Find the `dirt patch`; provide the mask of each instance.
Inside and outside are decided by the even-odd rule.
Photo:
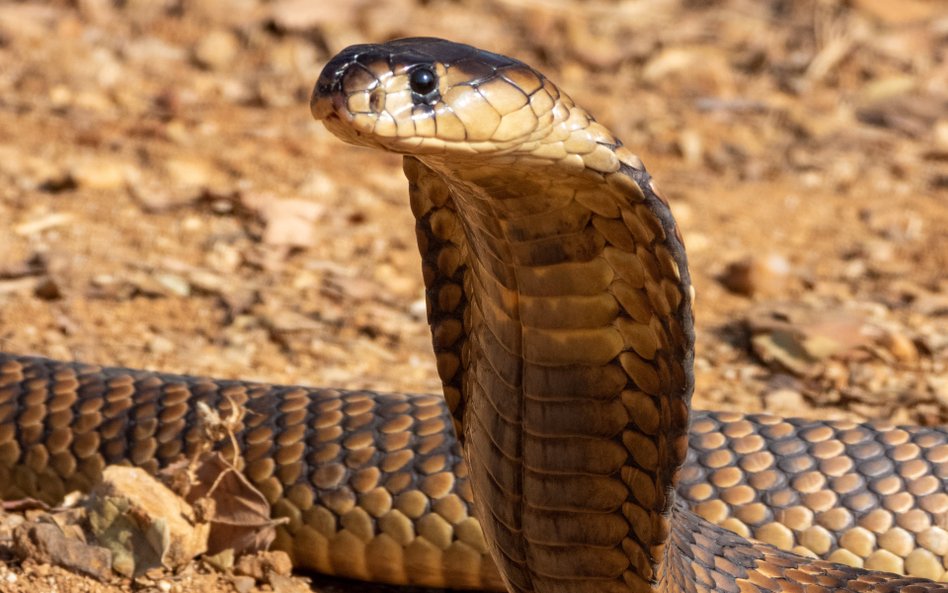
[[[514,55],[542,70],[615,132],[646,164],[670,200],[684,231],[697,293],[698,352],[696,404],[700,407],[935,423],[948,418],[948,25],[941,0],[914,0],[896,12],[883,0],[844,2],[548,2],[543,0],[331,2],[81,0],[2,4],[0,20],[0,349],[14,352],[223,377],[388,390],[437,391],[412,224],[399,159],[343,145],[310,119],[307,97],[323,62],[347,44],[411,35],[442,36]],[[99,584],[44,565],[0,564],[0,589],[8,591],[235,591],[234,581],[199,568],[146,583]]]

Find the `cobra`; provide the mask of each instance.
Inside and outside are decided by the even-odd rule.
[[[379,582],[523,592],[861,591],[948,592],[944,584],[864,568],[903,569],[942,578],[948,538],[941,525],[947,510],[948,436],[944,430],[874,424],[812,422],[712,412],[691,413],[693,340],[692,293],[683,243],[668,207],[639,159],[544,76],[519,61],[471,47],[428,37],[349,47],[331,60],[318,79],[311,104],[313,115],[346,142],[404,154],[438,370],[445,397],[270,386],[114,369],[9,355],[0,355],[0,482],[4,496],[30,494],[50,498],[92,483],[106,463],[127,462],[154,469],[174,459],[194,441],[196,401],[248,409],[237,437],[245,472],[287,521],[275,542],[302,568]],[[830,560],[801,556],[758,540],[802,551],[807,543]]]

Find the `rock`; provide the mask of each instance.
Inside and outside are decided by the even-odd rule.
[[[59,285],[54,279],[48,276],[40,278],[33,290],[34,295],[40,299],[48,301],[61,299],[63,295]]]
[[[854,0],[853,4],[856,8],[869,14],[885,24],[895,25],[916,22],[920,23],[930,19],[936,18],[939,14],[943,15],[944,5],[938,2],[933,2],[922,0],[901,0],[895,3],[888,0]]]
[[[421,298],[413,301],[409,307],[408,312],[415,320],[420,321],[427,319],[427,299]]]
[[[831,358],[843,358],[872,345],[873,339],[868,333],[866,315],[848,309],[814,310],[805,305],[787,305],[762,309],[752,312],[745,321],[751,336],[751,345],[754,353],[764,362],[774,367],[786,369],[796,376],[809,377],[819,373],[823,362]]]
[[[233,572],[235,561],[235,556],[233,548],[228,548],[215,554],[205,554],[202,558],[203,561],[217,571],[229,574]]]
[[[258,213],[266,225],[262,242],[274,246],[303,248],[312,246],[316,242],[315,225],[322,217],[326,206],[317,202],[298,199],[280,199],[271,195],[259,194],[251,194],[242,198],[243,204]]]
[[[880,340],[880,344],[885,348],[899,361],[905,363],[913,363],[917,361],[919,354],[915,345],[911,339],[901,333],[891,331],[884,333]]]
[[[686,47],[682,46],[672,46],[657,52],[644,66],[642,72],[643,81],[661,88],[673,88],[680,92],[714,96],[727,95],[731,93],[734,85],[733,75],[726,55],[719,47],[703,46]]]
[[[934,150],[937,154],[944,155],[948,155],[948,117],[940,120],[935,124],[933,132],[934,140]]]
[[[0,280],[0,295],[13,294],[21,294],[34,292],[40,281],[40,278],[28,277],[6,280]]]
[[[856,112],[858,119],[865,123],[898,131],[910,137],[925,138],[929,136],[944,111],[944,99],[938,95],[921,91],[909,92],[905,87],[905,78],[885,79],[870,86],[864,93],[866,98]],[[918,82],[909,80],[909,84]]]
[[[78,0],[76,4],[80,14],[93,23],[104,24],[110,19],[114,17],[113,3],[109,0]]]
[[[31,39],[40,40],[49,35],[49,31],[53,29],[57,22],[61,20],[66,13],[65,9],[35,4],[3,3],[0,7],[0,37],[7,37],[15,39]]]
[[[802,409],[806,409],[807,404],[802,394],[798,391],[791,389],[777,389],[764,395],[764,400],[767,412],[778,415],[791,416],[798,415]]]
[[[165,289],[168,294],[179,297],[188,297],[191,293],[191,286],[187,279],[178,274],[161,272],[153,275],[153,279]]]
[[[170,158],[164,164],[164,168],[170,181],[179,189],[198,189],[202,190],[210,186],[218,179],[219,173],[214,166],[208,161],[199,157],[190,157],[186,158]]]
[[[310,587],[306,581],[300,578],[286,576],[281,574],[271,573],[268,580],[269,583],[273,589],[274,593],[309,593],[314,590],[319,590]]]
[[[73,221],[73,217],[69,214],[65,213],[55,213],[26,221],[15,226],[13,229],[16,234],[23,236],[28,236],[40,233],[46,230],[69,224]]]
[[[236,575],[230,579],[233,586],[237,593],[250,593],[255,586],[256,582],[254,578],[248,576]]]
[[[102,482],[92,491],[89,509],[89,524],[98,542],[113,552],[113,569],[126,576],[137,576],[152,568],[174,568],[182,566],[206,550],[210,526],[197,520],[191,506],[142,469],[122,466],[109,466],[103,472]]]
[[[873,104],[895,98],[916,91],[918,81],[916,77],[905,75],[898,75],[874,79],[864,84],[860,90],[857,99],[860,103],[867,104]]]
[[[923,293],[913,300],[911,307],[913,310],[923,315],[930,316],[943,316],[948,315],[948,294],[944,293]]]
[[[44,275],[48,270],[48,262],[46,256],[40,252],[36,252],[28,258],[19,260],[14,262],[0,264],[0,280],[15,279],[19,278]]]
[[[288,555],[281,551],[269,551],[267,552],[259,552],[242,556],[238,559],[234,567],[234,574],[252,577],[257,581],[262,582],[272,574],[287,576],[292,573],[292,564]]]
[[[50,523],[25,523],[14,530],[14,551],[21,560],[28,558],[37,563],[48,563],[104,581],[112,578],[111,565],[112,554],[107,549],[68,538],[58,526]]]
[[[298,188],[298,194],[303,195],[312,196],[313,198],[325,200],[339,192],[337,183],[330,174],[317,170],[308,173]]]
[[[591,68],[598,69],[615,69],[624,58],[626,54],[626,43],[616,43],[616,39],[629,35],[627,31],[622,30],[624,23],[619,19],[590,19],[576,18],[566,20],[566,40],[570,50],[578,60]]]
[[[23,515],[16,513],[10,513],[0,510],[0,540],[10,539],[14,530],[25,522]]]
[[[178,346],[171,340],[161,335],[157,335],[150,338],[145,345],[147,351],[154,354],[168,354],[174,352]]]
[[[365,3],[360,1],[316,2],[309,0],[279,0],[273,3],[271,10],[271,18],[275,26],[282,31],[293,32],[304,32],[326,26],[332,26],[352,19],[358,6]]]
[[[703,139],[700,132],[694,128],[687,128],[679,132],[677,143],[678,150],[689,165],[696,166],[702,163],[705,150]]]
[[[180,187],[173,184],[169,186],[164,179],[160,180],[143,178],[129,184],[129,190],[131,195],[146,212],[155,213],[187,206],[200,198],[204,188],[197,186],[184,186]]]
[[[127,165],[115,159],[107,157],[93,157],[79,160],[70,167],[69,175],[78,187],[97,190],[107,190],[120,188],[125,186],[127,177]]]
[[[183,61],[187,56],[186,50],[173,43],[169,43],[154,36],[146,36],[132,39],[123,47],[123,53],[130,65],[139,64],[148,64],[152,66],[159,64],[163,67],[167,67],[169,62]]]
[[[742,261],[729,264],[720,278],[722,284],[732,292],[750,297],[763,296],[777,296],[785,293],[790,283],[790,263],[781,255],[775,253],[765,257],[753,256]]]
[[[239,43],[236,37],[231,31],[224,29],[216,29],[204,36],[194,49],[193,59],[200,65],[211,70],[223,70],[232,63],[239,50]]]

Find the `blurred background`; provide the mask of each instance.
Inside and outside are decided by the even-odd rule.
[[[545,73],[642,156],[682,225],[697,290],[697,406],[825,417],[881,417],[921,423],[948,422],[948,3],[941,0],[646,0],[574,2],[562,0],[274,0],[77,0],[0,3],[0,350],[94,362],[245,379],[392,390],[437,391],[407,189],[398,158],[345,146],[310,119],[307,97],[324,61],[349,44],[420,35],[446,37],[521,58]]]

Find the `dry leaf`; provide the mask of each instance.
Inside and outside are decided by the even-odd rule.
[[[213,503],[206,506],[210,513],[206,518],[211,523],[211,531],[208,543],[208,553],[212,555],[231,548],[237,556],[267,549],[276,536],[275,527],[286,521],[270,519],[270,504],[260,491],[256,489],[240,471],[216,451],[201,455],[194,471],[195,480],[186,499],[197,507],[201,499],[209,499]]]

